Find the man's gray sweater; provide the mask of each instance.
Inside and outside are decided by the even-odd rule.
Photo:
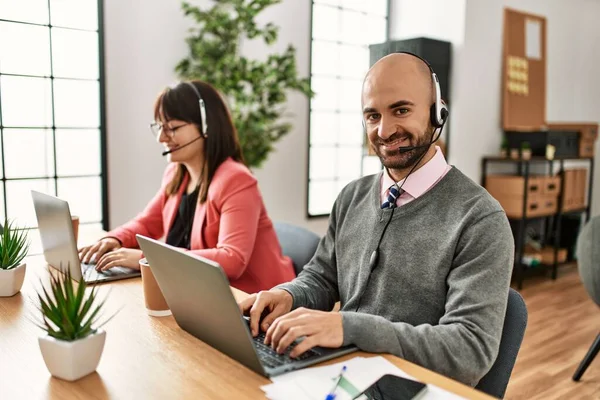
[[[277,286],[290,292],[293,298],[293,308],[303,307],[328,311],[340,300],[343,325],[344,345],[353,344],[366,351],[390,353],[473,386],[487,373],[497,356],[505,314],[514,254],[514,241],[506,215],[497,201],[485,190],[453,167],[433,188],[418,198],[396,209],[379,247],[379,261],[371,273],[369,260],[391,211],[380,209],[380,174],[365,177],[351,183],[342,190],[333,207],[327,233],[320,243],[315,255],[293,282]]]

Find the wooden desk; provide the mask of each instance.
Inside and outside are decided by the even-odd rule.
[[[104,327],[107,333],[104,351],[96,372],[75,382],[67,382],[51,377],[45,366],[36,338],[43,332],[30,321],[36,313],[37,299],[35,289],[49,276],[42,256],[28,258],[25,283],[20,293],[10,298],[0,298],[0,397],[4,399],[74,398],[97,399],[113,398],[120,399],[261,399],[265,397],[260,387],[271,382],[250,370],[180,329],[172,316],[159,318],[146,315],[140,277],[103,284],[100,293],[108,294],[107,315],[124,306],[120,312]],[[483,393],[394,356],[384,355],[387,359],[412,376],[470,399],[493,399]],[[332,363],[357,356],[374,356],[363,352],[330,361]],[[246,293],[234,290],[235,298],[242,299]]]

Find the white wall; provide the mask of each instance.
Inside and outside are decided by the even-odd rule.
[[[452,63],[450,74],[450,95],[442,93],[443,98],[449,98],[450,110],[450,118],[442,136],[443,141],[450,142],[449,150],[451,158],[455,151],[452,145],[456,143],[453,138],[456,127],[456,120],[455,115],[459,115],[461,106],[460,91],[454,89],[461,84],[459,69],[455,67],[459,65],[462,57],[465,38],[465,22],[466,0],[421,0],[417,1],[411,0],[392,0],[390,4],[390,40],[397,40],[420,37],[426,37],[434,39],[447,41],[451,43]],[[450,140],[448,140],[448,134],[450,134]]]
[[[263,166],[255,171],[267,209],[272,219],[286,221],[303,226],[321,235],[325,234],[327,227],[327,218],[307,218],[307,174],[309,129],[308,124],[309,103],[307,97],[296,92],[290,92],[286,106],[286,113],[291,115],[287,119],[293,126],[292,132],[282,138]],[[259,18],[260,23],[272,22],[280,27],[278,43],[269,47],[257,41],[244,43],[243,52],[247,57],[263,58],[268,53],[283,52],[290,43],[296,48],[296,61],[300,77],[309,77],[309,62],[311,33],[310,29],[311,13],[310,1],[285,0],[280,4],[270,7]]]
[[[600,28],[595,21],[600,13],[600,2],[593,0],[578,0],[567,2],[560,0],[454,0],[450,1],[432,0],[393,0],[391,4],[391,37],[395,39],[423,36],[450,41],[453,46],[449,126],[451,132],[449,161],[478,183],[480,179],[480,161],[483,156],[497,153],[501,142],[501,75],[503,28],[503,8],[507,7],[547,17],[547,121],[600,121],[600,98],[597,94],[600,83],[600,75],[595,71],[600,61]],[[595,173],[593,214],[600,214],[600,165],[596,162]]]
[[[107,124],[110,227],[115,227],[135,216],[156,192],[166,163],[160,155],[162,149],[150,136],[148,124],[152,117],[153,102],[160,89],[177,79],[173,69],[177,62],[187,54],[185,39],[191,20],[184,17],[178,1],[150,0],[105,0],[105,43]],[[298,94],[289,96],[288,110],[295,115],[290,119],[294,130],[280,141],[264,166],[255,172],[269,213],[273,220],[283,220],[304,226],[320,234],[325,234],[327,219],[306,220],[308,109],[308,99]],[[262,59],[267,51],[281,51],[291,42],[297,49],[297,63],[301,76],[308,76],[310,41],[310,5],[308,1],[286,0],[280,4],[267,9],[261,19],[266,22],[272,21],[281,27],[279,44],[270,50],[256,43],[245,43],[244,52]],[[207,4],[196,0],[196,4]]]
[[[393,39],[400,39],[425,36],[434,39],[449,41],[454,45],[462,45],[464,38],[465,14],[466,0],[421,0],[417,1],[411,0],[391,0],[390,7],[390,37]]]
[[[104,13],[105,59],[107,130],[107,140],[110,228],[114,227],[130,219],[140,212],[158,189],[166,162],[161,156],[162,147],[152,138],[148,124],[153,118],[153,101],[162,88],[176,79],[172,69],[177,61],[186,54],[185,35],[187,27],[177,1],[149,0],[105,0]]]
[[[600,13],[600,2],[592,0],[576,0],[567,2],[559,0],[467,0],[465,20],[465,40],[461,55],[453,67],[458,73],[459,85],[453,85],[451,154],[450,161],[477,182],[480,177],[480,159],[485,155],[497,153],[501,142],[501,73],[503,8],[508,7],[547,17],[547,117],[548,121],[589,121],[600,122],[600,96],[596,95],[600,84],[600,78],[594,69],[600,62],[600,27],[595,20]],[[600,214],[600,169],[597,155],[595,173],[593,214]]]
[[[390,23],[392,38],[427,36],[451,41],[453,45],[450,161],[474,180],[480,181],[480,157],[497,152],[501,140],[500,117],[502,27],[503,7],[506,6],[546,16],[548,20],[548,89],[547,112],[548,120],[600,121],[600,96],[595,95],[600,85],[600,75],[594,71],[600,63],[600,29],[595,19],[600,13],[600,2],[593,0],[485,0],[392,0]],[[174,65],[188,52],[184,40],[190,21],[183,17],[178,1],[150,0],[105,0],[105,38],[110,226],[114,227],[135,216],[157,190],[165,162],[160,155],[161,147],[152,141],[147,124],[152,118],[152,103],[161,88],[175,80]],[[280,141],[264,166],[255,171],[268,210],[272,218],[302,225],[320,234],[326,231],[327,219],[306,219],[308,115],[308,100],[295,92],[289,98],[288,106],[294,130]],[[310,5],[309,1],[285,0],[265,12],[262,21],[272,21],[281,27],[279,43],[273,49],[281,52],[289,42],[296,47],[300,76],[308,76],[310,43]],[[600,213],[600,162],[596,162],[594,213]],[[256,43],[245,43],[243,52],[261,58],[267,53],[265,47]]]

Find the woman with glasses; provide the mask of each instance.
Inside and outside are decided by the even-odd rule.
[[[283,255],[272,222],[267,213],[255,178],[245,165],[237,134],[228,109],[219,93],[205,81],[181,82],[173,87],[166,88],[157,98],[154,109],[155,122],[150,125],[155,138],[165,147],[164,155],[168,157],[169,163],[163,176],[162,185],[154,197],[137,217],[112,231],[95,244],[80,249],[80,258],[84,263],[95,262],[97,271],[105,271],[116,266],[139,268],[139,261],[143,256],[134,235],[139,234],[157,239],[164,238],[168,244],[186,249],[219,263],[226,273],[232,286],[250,293],[265,290],[294,278],[295,274],[291,259]]]

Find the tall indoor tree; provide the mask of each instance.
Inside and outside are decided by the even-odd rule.
[[[262,39],[268,45],[273,45],[277,40],[279,27],[272,23],[268,23],[261,27],[256,20],[258,15],[268,7],[281,2],[281,0],[214,0],[212,6],[207,10],[183,1],[182,6],[185,15],[194,19],[196,23],[186,40],[189,47],[189,54],[177,64],[176,71],[181,79],[200,79],[206,81],[215,87],[227,98],[238,133],[246,162],[249,167],[260,167],[273,149],[273,144],[292,130],[291,124],[282,118],[289,90],[296,90],[310,97],[314,95],[310,88],[309,78],[299,78],[296,66],[296,49],[290,44],[282,54],[270,53],[264,61],[248,58],[241,54],[241,43],[246,39]]]

